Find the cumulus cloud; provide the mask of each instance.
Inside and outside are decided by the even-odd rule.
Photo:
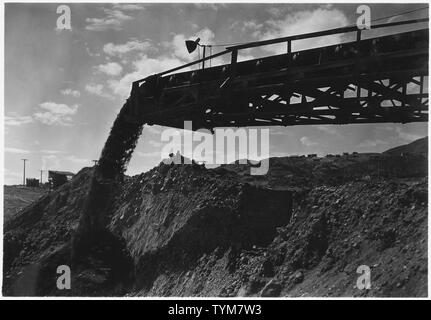
[[[308,137],[305,136],[300,139],[300,142],[307,147],[310,147],[318,145],[318,143],[313,141]]]
[[[79,106],[75,105],[74,105],[70,107],[65,104],[58,104],[54,102],[45,102],[40,104],[41,108],[49,111],[50,112],[57,114],[66,115],[71,115],[75,114]]]
[[[116,76],[120,75],[123,70],[122,66],[119,64],[115,62],[108,62],[110,63],[102,64],[96,67],[96,69],[100,72],[104,73],[110,76]]]
[[[257,31],[261,30],[264,26],[263,23],[259,23],[255,20],[251,20],[247,21],[244,21],[242,24],[242,30],[243,32],[252,31]]]
[[[211,9],[217,11],[221,9],[227,8],[227,4],[225,3],[193,3],[193,5],[199,9]]]
[[[403,131],[402,128],[396,126],[395,131],[400,139],[405,141],[408,142],[409,142],[422,138],[423,136],[408,132]]]
[[[5,125],[8,126],[19,126],[27,124],[35,122],[34,121],[34,119],[30,116],[21,116],[15,113],[10,113],[9,115],[5,116]]]
[[[389,143],[384,141],[383,141],[379,139],[376,139],[372,140],[368,139],[363,141],[357,145],[357,148],[372,148],[377,147],[381,145],[386,145]]]
[[[340,10],[326,7],[322,7],[312,10],[299,11],[288,15],[281,19],[272,19],[267,21],[264,28],[258,28],[253,35],[260,40],[263,40],[299,34],[325,30],[349,25],[348,17]],[[329,36],[296,41],[292,45],[293,50],[300,50],[314,47],[325,46],[342,41],[342,35],[333,35]],[[273,53],[285,53],[286,49],[286,44],[263,46],[264,49]]]
[[[214,42],[215,35],[210,29],[204,28],[192,35],[176,34],[171,41],[162,43],[164,47],[170,50],[165,50],[166,54],[158,56],[157,58],[149,57],[147,51],[154,48],[150,47],[151,43],[142,42],[135,40],[129,41],[123,44],[117,44],[109,43],[104,46],[103,50],[107,55],[120,58],[124,55],[133,51],[141,51],[137,58],[126,66],[131,72],[127,73],[120,79],[111,79],[107,80],[107,85],[114,94],[126,99],[131,91],[131,86],[134,81],[144,78],[150,75],[164,71],[181,65],[192,60],[196,60],[196,55],[189,54],[184,43],[186,39],[192,39],[201,38],[201,44]],[[86,90],[92,93],[102,95],[103,84],[86,88]],[[221,59],[212,61],[212,65],[220,63]],[[180,72],[189,71],[191,68],[184,68]],[[246,56],[240,56],[242,57],[249,58]]]
[[[44,155],[41,157],[42,163],[42,170],[57,170],[61,168],[60,159],[57,155]]]
[[[266,11],[272,16],[276,17],[280,17],[284,12],[284,10],[282,8],[278,7],[269,7],[271,8],[267,8]]]
[[[397,141],[397,143],[402,143],[411,142],[415,140],[419,139],[423,137],[423,135],[420,135],[404,130],[403,131],[404,125],[393,124],[391,125],[386,125],[382,127],[378,127],[377,129],[379,130],[383,130],[384,132],[389,133],[396,137]]]
[[[143,53],[146,52],[151,49],[155,50],[151,43],[147,41],[132,40],[122,44],[120,44],[108,43],[103,46],[103,50],[107,55],[112,56],[121,57],[128,53],[133,52],[139,52]]]
[[[107,8],[103,8],[103,17],[99,18],[87,18],[86,21],[88,24],[86,27],[87,30],[96,31],[117,30],[121,30],[123,28],[123,24],[128,21],[133,20],[131,13],[142,10],[145,8],[138,4],[115,4]]]
[[[67,155],[69,156],[65,156],[64,159],[65,160],[75,163],[79,165],[90,165],[91,163],[89,159],[81,158],[77,157],[73,155]]]
[[[72,96],[77,98],[80,97],[80,92],[77,90],[75,90],[68,88],[65,89],[60,91],[62,93],[60,94]]]
[[[103,85],[101,84],[87,84],[85,88],[86,91],[92,94],[101,95],[102,95],[103,87]]]
[[[17,148],[9,147],[5,147],[5,149],[4,149],[6,153],[19,154],[27,154],[31,152],[28,150]]]
[[[146,152],[136,151],[135,154],[140,157],[149,158],[160,158],[161,153],[159,152],[161,151]]]
[[[149,140],[149,142],[148,143],[153,147],[159,148],[160,147],[164,145],[165,144],[159,141],[153,140]]]
[[[170,43],[165,43],[165,47],[166,46],[173,49],[173,55],[176,57],[186,61],[196,60],[196,55],[188,53],[185,43],[186,40],[194,40],[200,37],[200,44],[209,44],[214,43],[215,36],[214,32],[207,28],[205,28],[192,35],[188,35],[180,34],[175,35]]]
[[[112,95],[109,94],[104,91],[104,85],[100,84],[89,84],[87,85],[86,85],[85,89],[88,93],[99,96],[105,98],[111,99],[113,98]]]
[[[177,58],[162,56],[158,58],[150,58],[146,55],[143,55],[137,60],[132,63],[132,67],[133,71],[125,75],[119,80],[108,80],[108,85],[114,94],[118,95],[123,98],[127,98],[131,90],[131,86],[134,81],[144,78],[152,74],[156,73],[176,67],[184,63]],[[182,70],[187,72],[187,69]]]
[[[116,9],[126,11],[136,11],[145,10],[145,7],[141,4],[132,3],[128,3],[124,4],[116,3],[117,4],[113,4],[113,8]]]
[[[43,149],[39,151],[42,153],[45,154],[63,154],[66,152],[58,150]]]
[[[89,23],[86,27],[87,30],[96,31],[104,31],[109,29],[120,30],[122,29],[122,25],[125,21],[133,19],[132,17],[117,10],[104,9],[105,15],[103,18],[87,18],[85,21]]]
[[[86,91],[91,94],[94,95],[104,98],[111,99],[113,99],[113,96],[105,91],[105,86],[102,84],[90,83],[85,86],[85,91]]]
[[[190,62],[198,59],[198,52],[196,51],[190,54],[187,50],[185,43],[186,40],[194,40],[200,37],[200,44],[210,44],[215,43],[215,35],[213,31],[208,28],[205,28],[193,34],[177,34],[173,37],[171,41],[164,42],[163,45],[166,50],[172,51],[171,57],[179,59],[184,63]],[[207,66],[209,64],[213,66],[220,65],[226,63],[228,58],[225,56],[221,56],[206,62]],[[206,56],[210,55],[211,51],[207,47],[206,52]],[[203,52],[202,48],[199,48],[200,52],[200,56],[202,59]]]
[[[38,105],[42,110],[33,114],[34,119],[44,124],[49,125],[70,125],[72,121],[72,116],[76,113],[78,109],[78,105],[69,106],[65,104],[60,104],[53,102],[45,102]]]
[[[90,159],[76,157],[75,155],[69,155],[47,154],[42,154],[41,158],[42,164],[42,170],[65,170],[69,171],[78,170],[84,166],[92,166]]]
[[[84,43],[84,44],[87,54],[92,57],[96,57],[100,56],[100,53],[92,52],[92,50],[90,50],[90,49],[87,42]]]
[[[336,136],[341,136],[338,128],[331,125],[319,125],[315,126],[315,128],[323,132]]]
[[[256,57],[250,54],[238,54],[237,61],[240,62],[250,60],[256,59],[254,58]]]

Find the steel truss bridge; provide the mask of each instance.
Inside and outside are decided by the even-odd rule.
[[[368,39],[362,39],[366,30],[361,30],[356,27],[346,27],[329,30],[233,46],[219,53],[134,82],[131,97],[134,108],[129,120],[134,122],[183,128],[186,120],[192,121],[194,130],[202,128],[256,126],[279,126],[331,124],[428,122],[428,66],[429,28]],[[292,45],[295,41],[346,33],[356,33],[356,41],[293,52]],[[282,43],[286,44],[286,53],[238,63],[238,54],[241,50]],[[371,29],[378,29],[429,22],[427,18],[374,25]],[[230,55],[230,64],[204,68],[204,62],[223,55]],[[202,64],[202,69],[180,73],[180,70]]]

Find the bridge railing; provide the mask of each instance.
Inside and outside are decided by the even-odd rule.
[[[226,50],[220,52],[183,65],[162,72],[151,76],[150,77],[158,76],[163,76],[179,70],[184,69],[211,59],[224,55],[231,54],[230,71],[230,76],[231,80],[235,77],[238,54],[240,50],[281,43],[285,42],[287,46],[286,50],[288,55],[292,53],[292,45],[293,41],[308,39],[338,34],[342,34],[356,32],[356,41],[361,41],[362,32],[371,30],[406,25],[420,23],[429,22],[429,18],[422,18],[420,19],[416,19],[372,25],[371,24],[370,29],[360,29],[356,26],[350,26],[337,28],[321,31],[302,34],[266,40],[246,43],[239,45],[226,47]],[[148,77],[135,81],[133,85],[138,85],[149,77]]]

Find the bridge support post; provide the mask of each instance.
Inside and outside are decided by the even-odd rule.
[[[202,65],[202,69],[206,68],[205,67],[205,59],[206,51],[206,47],[207,46],[203,45],[203,56]]]
[[[287,67],[290,67],[292,58],[292,47],[291,40],[288,40],[287,43],[287,58],[288,56],[287,63]]]
[[[237,63],[238,54],[238,50],[233,50],[231,56],[231,72],[230,70],[231,78],[231,82],[236,75]]]

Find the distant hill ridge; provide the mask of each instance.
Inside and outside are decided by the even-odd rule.
[[[395,155],[399,155],[403,153],[420,154],[427,154],[428,152],[428,137],[424,137],[414,141],[408,144],[392,148],[382,153],[386,154]]]

